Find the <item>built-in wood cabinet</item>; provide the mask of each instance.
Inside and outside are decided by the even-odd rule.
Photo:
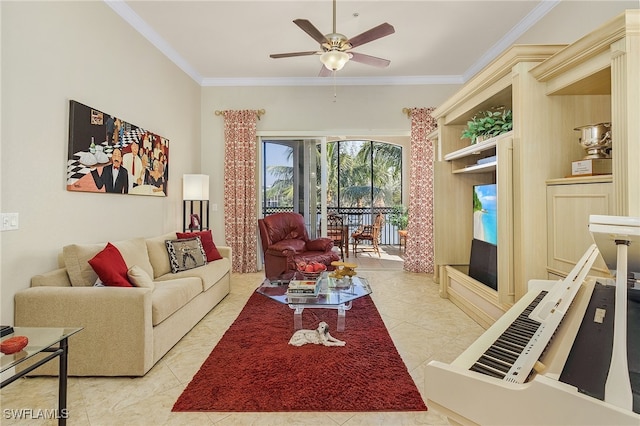
[[[525,266],[518,259],[539,257],[540,247],[546,247],[546,236],[536,232],[530,233],[524,224],[527,216],[542,217],[546,215],[545,180],[559,175],[560,161],[542,161],[555,143],[549,130],[529,124],[545,111],[539,108],[545,97],[542,87],[528,71],[565,47],[556,45],[533,46],[528,45],[512,47],[465,85],[457,94],[435,110],[433,115],[438,120],[440,155],[435,168],[435,260],[439,268],[440,292],[482,325],[488,326],[498,318],[526,291],[526,281],[520,280]],[[494,290],[466,276],[473,236],[473,186],[487,183],[497,183],[498,235],[498,289]],[[499,106],[511,109],[513,114],[513,131],[470,147],[468,139],[461,139],[461,134],[470,118],[480,112]],[[496,155],[495,164],[478,166],[477,158]],[[546,258],[533,261],[542,276],[546,276]]]
[[[553,179],[547,181],[547,236],[548,240],[547,255],[547,270],[549,279],[560,279],[566,276],[593,242],[590,232],[585,232],[588,228],[590,215],[612,215],[614,208],[612,175],[594,176]],[[611,277],[602,258],[598,258],[592,269],[591,275]]]
[[[576,254],[590,235],[583,222],[589,219],[569,220],[572,209],[584,208],[585,198],[579,191],[597,190],[600,195],[588,201],[588,209],[595,213],[640,216],[640,78],[640,10],[629,10],[571,45],[514,45],[473,78],[457,93],[436,109],[433,114],[438,123],[437,150],[435,168],[435,260],[441,296],[448,298],[483,325],[489,325],[526,292],[529,280],[545,278],[554,274],[561,276],[576,259]],[[498,291],[488,288],[466,276],[472,238],[472,187],[484,183],[498,183]],[[602,122],[612,122],[613,170],[608,182],[583,182],[573,187],[559,181],[571,175],[571,162],[582,159],[585,154],[578,142],[580,134],[574,128]],[[488,142],[494,146],[469,146],[468,139],[460,139],[466,122],[477,113],[499,106],[512,109],[514,131]],[[477,158],[496,154],[496,163],[479,166]],[[558,241],[563,241],[568,245],[559,248]]]
[[[531,75],[544,84],[546,97],[551,100],[553,119],[568,125],[555,127],[564,145],[569,141],[576,140],[574,127],[605,122],[612,122],[612,172],[614,215],[640,216],[640,119],[640,30],[640,9],[633,9],[625,12],[569,46],[531,70]],[[572,161],[581,159],[580,154],[571,156]],[[565,177],[571,173],[568,167],[566,173],[557,177]]]
[[[480,143],[462,148],[444,155],[444,161],[452,178],[449,182],[451,188],[447,189],[438,186],[438,193],[448,193],[446,203],[450,205],[455,204],[455,213],[451,216],[465,219],[450,225],[449,236],[454,231],[460,240],[464,239],[473,234],[472,216],[473,212],[473,186],[478,185],[497,183],[497,196],[499,200],[510,200],[512,196],[512,170],[513,132],[509,132]],[[465,307],[468,314],[481,324],[486,325],[490,324],[504,312],[504,306],[510,304],[514,295],[513,280],[509,263],[500,259],[509,259],[509,244],[505,243],[498,245],[498,277],[499,283],[497,291],[492,289],[468,276],[468,262],[471,246],[471,238],[466,247],[466,261],[444,265],[438,275],[443,279],[440,283],[440,294],[451,299],[454,303],[464,306],[466,301],[470,299],[474,301],[473,305]],[[505,208],[510,203],[498,201],[498,235],[505,241],[510,240],[513,233],[513,225],[510,210]],[[448,244],[440,244],[451,249],[457,248]],[[451,255],[456,256],[455,250],[451,250]]]

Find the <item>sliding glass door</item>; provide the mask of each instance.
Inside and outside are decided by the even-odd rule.
[[[375,215],[381,213],[386,216],[397,205],[402,204],[402,146],[388,143],[368,140],[327,141],[321,138],[316,139],[262,140],[262,216],[284,211],[300,212],[305,218],[310,236],[321,234],[321,226],[327,213],[339,214],[353,228],[365,224],[371,224]],[[397,240],[395,229],[387,224],[382,234],[383,243],[396,244]]]
[[[261,193],[262,205],[262,216],[287,211],[300,213],[304,216],[310,236],[315,237],[318,233],[319,220],[318,212],[322,210],[321,183],[318,179],[321,174],[320,159],[316,148],[320,142],[316,139],[295,139],[293,140],[263,140],[262,147],[262,189]]]

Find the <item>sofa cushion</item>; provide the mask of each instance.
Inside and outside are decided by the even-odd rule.
[[[154,279],[171,272],[171,268],[166,246],[165,243],[166,240],[172,240],[176,238],[176,232],[172,232],[160,236],[146,239],[146,243],[150,261],[153,268],[153,277]]]
[[[97,254],[91,259],[87,261],[97,274],[100,280],[105,286],[127,287],[133,287],[127,276],[127,266],[121,254],[117,248],[108,242],[104,249]]]
[[[181,239],[194,237],[199,235],[204,250],[206,254],[207,262],[212,262],[212,261],[221,259],[222,257],[214,243],[212,235],[211,230],[205,230],[207,231],[184,233],[177,233],[177,238]]]
[[[156,326],[177,311],[202,292],[202,288],[200,280],[194,277],[174,278],[174,279],[162,282],[156,282],[155,287],[152,293],[152,325]]]
[[[151,277],[140,267],[137,264],[127,270],[127,276],[130,282],[136,287],[149,288],[153,290],[155,286],[153,281]]]
[[[222,258],[222,259],[211,262],[202,267],[179,272],[175,274],[167,274],[156,278],[156,284],[161,281],[166,281],[186,277],[197,277],[201,282],[201,291],[206,291],[214,285],[226,274],[231,270],[231,261],[227,258]]]
[[[102,244],[74,244],[63,247],[63,253],[64,263],[71,282],[72,286],[93,286],[98,276],[89,264],[88,261],[101,251],[105,246],[103,242]],[[149,275],[153,275],[153,269],[150,263],[146,245],[144,239],[140,238],[111,242],[119,250],[128,268],[136,264],[144,269]]]
[[[199,237],[195,237],[193,238],[170,240],[165,241],[166,244],[172,272],[174,273],[203,266],[206,264],[206,256]]]

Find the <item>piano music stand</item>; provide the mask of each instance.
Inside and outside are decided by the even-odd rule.
[[[611,364],[605,387],[605,401],[628,410],[632,410],[633,404],[633,396],[629,376],[627,354],[627,271],[640,272],[640,218],[615,216],[591,215],[589,227],[594,240],[609,270],[616,275],[615,313],[614,322],[614,337]]]

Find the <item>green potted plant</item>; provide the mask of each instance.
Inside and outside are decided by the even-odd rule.
[[[398,205],[393,207],[390,215],[389,216],[389,223],[394,226],[399,230],[405,230],[408,225],[408,208],[402,205]]]
[[[462,132],[461,139],[467,138],[471,140],[472,145],[486,138],[494,137],[513,129],[512,111],[503,107],[498,107],[491,110],[480,112],[467,122],[467,128]]]

